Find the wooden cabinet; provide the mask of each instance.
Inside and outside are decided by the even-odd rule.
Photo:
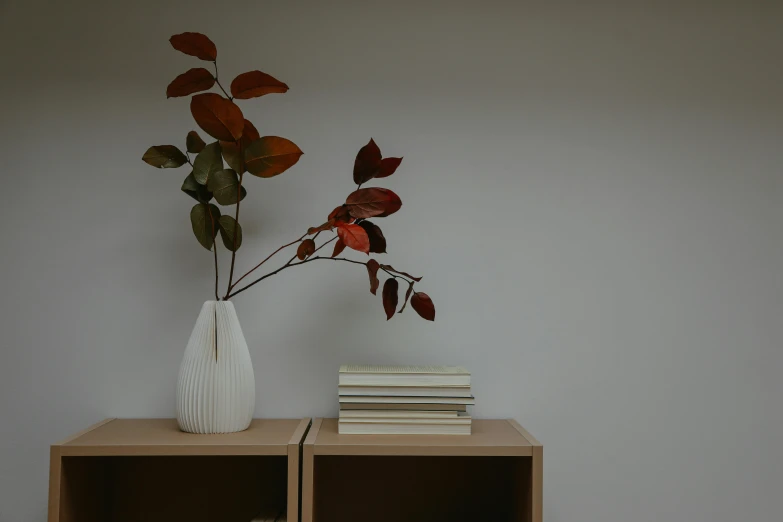
[[[218,435],[197,435],[180,432],[174,419],[108,419],[51,447],[49,506],[49,522],[172,522],[249,522],[262,508],[286,509],[288,522],[457,522],[481,520],[496,522],[542,522],[542,445],[514,420],[474,420],[471,436],[373,435],[338,435],[336,419],[254,420],[247,432]]]
[[[455,522],[481,520],[496,522],[542,522],[542,445],[514,420],[474,420],[471,436],[369,435],[338,435],[336,419],[315,419],[303,446],[302,493],[302,522],[389,522],[403,520],[407,522]]]
[[[49,506],[49,522],[159,522],[176,520],[194,522],[248,522],[265,507],[287,509],[289,520],[298,521],[300,450],[311,420],[254,420],[248,430],[239,433],[215,435],[197,435],[180,432],[174,419],[109,419],[51,447]]]

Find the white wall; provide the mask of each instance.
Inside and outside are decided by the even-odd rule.
[[[263,133],[289,137],[307,153],[295,168],[273,180],[250,179],[242,214],[246,236],[237,267],[244,268],[322,219],[352,188],[350,169],[357,149],[372,135],[388,155],[404,155],[406,161],[387,185],[403,197],[404,209],[381,224],[389,241],[388,262],[426,277],[420,287],[434,297],[438,314],[434,325],[408,313],[387,323],[360,267],[316,263],[282,273],[235,299],[256,368],[259,417],[336,415],[335,376],[340,362],[458,363],[473,370],[478,417],[514,416],[545,443],[545,511],[547,521],[778,521],[782,518],[783,356],[783,151],[783,10],[773,2],[565,2],[366,1],[358,2],[72,2],[6,1],[0,4],[2,219],[0,406],[0,522],[45,521],[49,444],[106,416],[172,416],[178,363],[202,301],[211,297],[211,257],[193,239],[187,215],[192,202],[178,190],[184,171],[156,171],[139,160],[149,144],[181,143],[193,127],[186,99],[165,100],[165,86],[175,75],[199,63],[169,48],[169,35],[188,30],[206,32],[217,44],[223,78],[259,67],[291,85],[291,91],[241,105]]]

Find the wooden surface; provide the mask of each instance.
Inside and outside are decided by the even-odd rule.
[[[288,443],[288,468],[287,472],[288,480],[287,509],[287,515],[286,519],[294,522],[298,522],[300,509],[301,497],[301,492],[299,487],[301,472],[301,456],[302,445],[311,424],[311,419],[303,419],[295,431]]]
[[[508,422],[522,435],[532,444],[532,451],[529,475],[529,487],[527,491],[528,506],[527,513],[530,521],[541,521],[543,518],[543,445],[515,420],[509,418]]]
[[[175,419],[114,419],[60,445],[61,456],[109,456],[132,455],[287,455],[289,442],[302,421],[298,419],[254,419],[249,429],[242,432],[228,434],[202,435],[186,433],[179,430]]]
[[[307,521],[312,522],[313,518],[314,475],[314,445],[320,430],[323,420],[319,418],[314,420],[306,437],[303,443],[302,452],[301,493],[302,497],[301,504],[301,522]]]
[[[313,451],[315,455],[419,455],[510,456],[532,456],[533,445],[508,420],[492,420],[474,419],[472,425],[472,435],[338,435],[338,419],[323,419],[313,443]]]

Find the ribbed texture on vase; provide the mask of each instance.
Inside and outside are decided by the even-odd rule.
[[[180,368],[177,387],[177,419],[181,430],[193,433],[226,433],[242,431],[248,428],[253,417],[255,402],[255,387],[254,374],[248,348],[239,323],[233,303],[225,301],[206,301],[202,308],[189,340]]]

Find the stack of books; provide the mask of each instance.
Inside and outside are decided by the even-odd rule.
[[[408,434],[467,435],[471,434],[471,418],[467,413],[467,406],[475,403],[471,392],[469,372],[461,367],[437,366],[400,366],[342,365],[339,374],[339,396],[340,410],[338,428],[339,434]]]

